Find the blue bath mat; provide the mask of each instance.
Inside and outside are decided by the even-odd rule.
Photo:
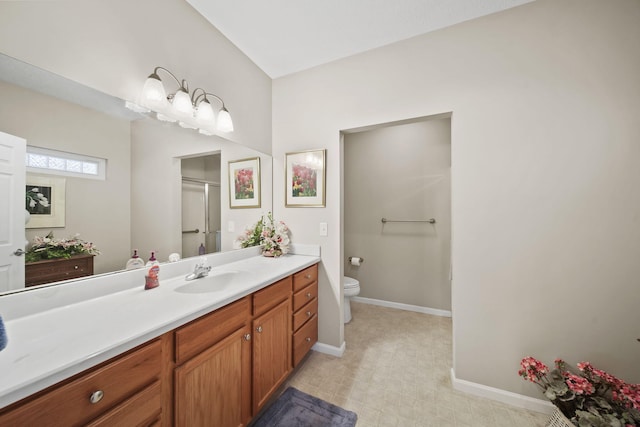
[[[266,411],[261,414],[252,427],[354,427],[358,416],[353,412],[346,410],[300,391],[289,386],[285,391]]]

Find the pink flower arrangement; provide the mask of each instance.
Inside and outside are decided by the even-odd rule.
[[[560,409],[571,422],[578,426],[623,426],[627,427],[640,425],[640,384],[629,384],[618,378],[601,370],[595,368],[588,362],[581,362],[577,364],[578,372],[574,373],[569,371],[565,362],[561,359],[555,359],[555,369],[551,370],[543,363],[532,357],[524,357],[521,362],[521,368],[518,372],[520,376],[538,385],[543,391],[546,397]]]
[[[79,238],[79,233],[67,239],[54,239],[53,232],[49,232],[45,237],[35,236],[33,246],[26,252],[25,259],[26,262],[33,262],[48,259],[67,259],[74,255],[84,254],[97,255],[101,252],[90,242],[87,242]]]
[[[289,236],[289,230],[285,223],[281,221],[275,222],[272,215],[269,211],[264,217],[252,226],[247,228],[244,233],[236,239],[240,246],[243,248],[260,245],[264,255],[277,257],[285,254],[289,252],[290,239]]]

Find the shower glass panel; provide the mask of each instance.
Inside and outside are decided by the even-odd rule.
[[[220,188],[218,184],[203,182],[196,182],[189,179],[183,179],[182,188],[182,257],[189,257],[198,255],[200,246],[204,245],[206,253],[218,252],[220,248],[219,236],[220,224]]]

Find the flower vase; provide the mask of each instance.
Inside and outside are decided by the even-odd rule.
[[[554,406],[554,411],[552,414],[545,427],[576,427],[563,413],[557,406]]]

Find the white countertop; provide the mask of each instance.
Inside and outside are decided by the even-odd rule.
[[[0,409],[10,404],[98,364],[199,317],[320,261],[318,247],[304,245],[293,255],[289,254],[278,258],[266,258],[258,255],[255,248],[223,254],[207,255],[208,263],[214,267],[209,274],[214,277],[222,272],[239,272],[234,280],[220,290],[202,293],[183,293],[175,290],[186,284],[194,284],[203,278],[185,283],[184,275],[193,270],[194,259],[160,267],[160,287],[144,291],[144,271],[139,270],[97,277],[72,283],[0,296],[0,314],[4,319],[8,340],[8,346],[0,352]]]

